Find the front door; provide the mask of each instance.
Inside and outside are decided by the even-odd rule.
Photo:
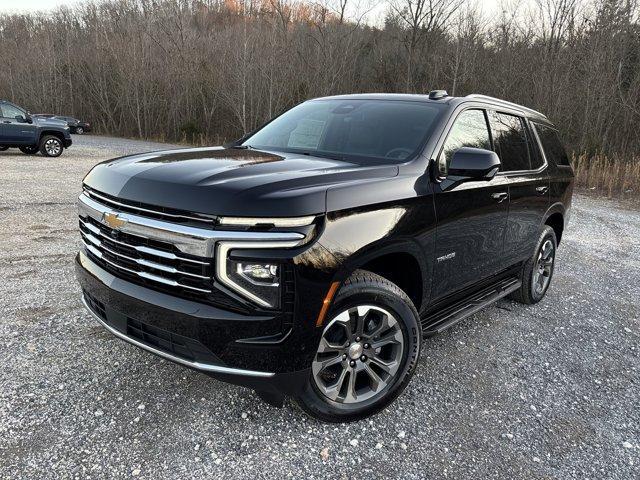
[[[27,113],[9,104],[2,104],[0,107],[1,112],[0,119],[0,134],[2,137],[2,141],[7,143],[31,145],[35,142],[36,133],[36,126],[25,121],[19,121],[16,117],[21,116],[24,118]]]
[[[432,299],[436,301],[449,294],[487,278],[505,267],[502,257],[504,236],[509,209],[508,179],[496,176],[491,181],[471,181],[462,183],[450,188],[446,187],[446,180],[435,186],[434,200],[437,222]],[[486,114],[483,109],[467,109],[458,114],[451,127],[438,157],[438,173],[441,178],[446,179],[448,165],[453,154],[458,149],[464,146],[487,149],[491,149],[491,145]]]

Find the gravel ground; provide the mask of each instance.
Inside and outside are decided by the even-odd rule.
[[[426,341],[418,370],[407,390],[390,409],[372,418],[350,425],[324,425],[308,418],[290,404],[279,410],[262,403],[251,391],[218,382],[134,348],[104,332],[81,307],[73,270],[73,257],[79,246],[74,203],[83,176],[97,161],[123,154],[167,147],[159,144],[90,136],[74,137],[76,144],[57,159],[25,156],[15,150],[0,153],[0,312],[0,478],[149,478],[445,478],[638,478],[640,471],[640,374],[639,370],[640,213],[608,201],[575,195],[572,221],[560,247],[554,281],[546,299],[534,307],[504,301],[479,313],[445,333]]]

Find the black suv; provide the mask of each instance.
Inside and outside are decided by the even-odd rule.
[[[393,401],[406,386],[417,365],[423,337],[438,333],[505,295],[528,305],[542,300],[552,279],[557,248],[569,216],[574,176],[556,129],[543,114],[505,101],[478,95],[456,98],[436,90],[428,95],[363,94],[321,98],[302,103],[226,148],[198,148],[141,154],[100,163],[86,176],[79,200],[79,224],[84,247],[77,256],[76,267],[85,305],[108,331],[136,346],[220,379],[252,388],[265,400],[278,406],[288,394],[310,415],[328,421],[351,421],[375,413]]]
[[[0,100],[0,152],[12,147],[19,148],[24,154],[36,154],[39,150],[42,155],[50,157],[57,157],[61,155],[64,149],[72,145],[69,127],[63,122],[44,118],[32,117],[27,111],[8,101]]]

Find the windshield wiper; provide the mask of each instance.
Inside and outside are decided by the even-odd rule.
[[[252,149],[254,148],[249,145],[234,145],[229,148],[234,149],[239,149],[243,150]]]
[[[305,151],[303,152],[297,152],[299,153],[306,156],[314,156],[324,158],[326,158],[339,161],[344,161],[345,157],[343,156],[320,152],[311,152]]]

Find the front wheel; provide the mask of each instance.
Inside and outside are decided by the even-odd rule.
[[[331,422],[346,422],[355,421],[376,413],[383,409],[399,396],[408,383],[415,370],[420,352],[422,336],[419,316],[411,300],[399,287],[386,279],[368,271],[357,271],[344,282],[328,317],[312,366],[312,372],[302,393],[295,399],[301,408],[310,415],[321,420]]]
[[[40,144],[40,152],[44,155],[48,157],[57,157],[61,155],[63,150],[63,146],[62,141],[57,137],[52,135],[48,135],[43,137]]]
[[[79,135],[80,135],[84,134],[84,130],[83,127],[76,127],[75,129],[75,133]]]
[[[21,146],[23,147],[19,147],[19,148],[23,153],[28,155],[32,155],[36,154],[39,150],[40,149],[36,146]]]
[[[510,295],[512,299],[521,303],[528,304],[534,304],[540,301],[545,295],[550,285],[554,270],[557,242],[554,230],[550,227],[545,225],[541,233],[534,252],[533,256],[526,261],[523,267],[521,279],[522,283],[521,288]]]
[[[0,146],[0,151],[4,151],[8,150],[9,147],[5,146]]]

